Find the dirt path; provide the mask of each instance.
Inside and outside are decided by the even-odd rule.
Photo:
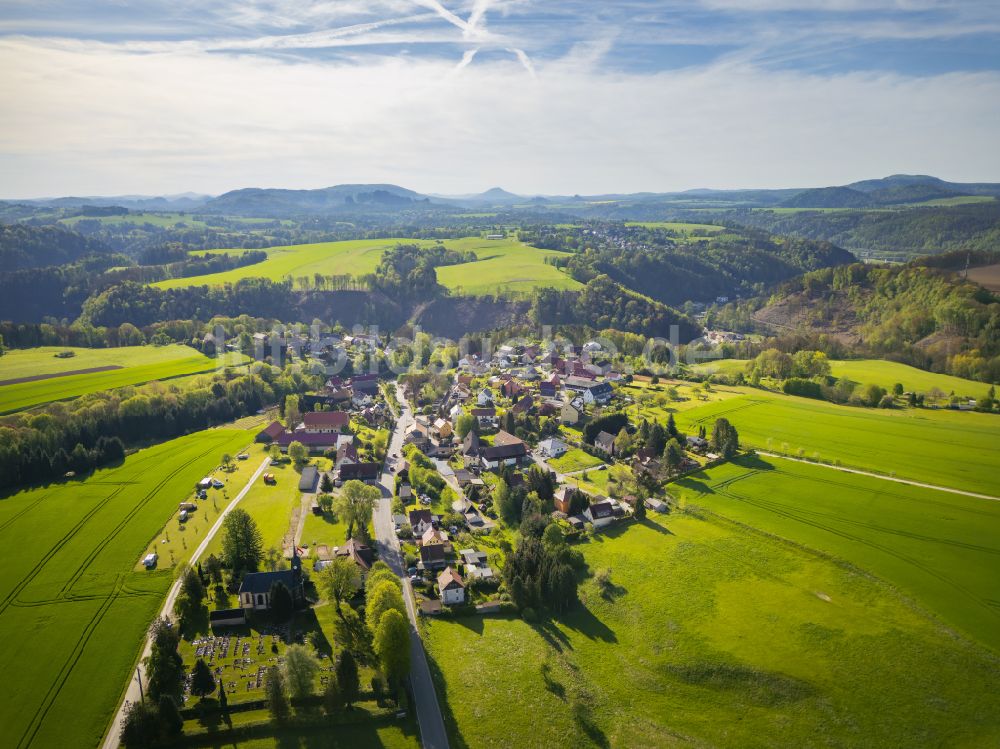
[[[763,456],[807,464],[853,474],[866,476],[908,485],[993,501],[1000,501],[1000,497],[983,494],[911,480],[890,476],[862,470],[830,465],[768,452],[757,449],[756,453]]]
[[[122,365],[106,365],[100,366],[47,374],[42,374],[4,380],[0,381],[0,386],[20,384],[45,380],[76,375],[96,373],[124,369]]]

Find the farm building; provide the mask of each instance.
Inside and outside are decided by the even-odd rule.
[[[299,483],[299,491],[305,493],[315,493],[319,479],[318,469],[314,466],[305,466],[302,471]]]
[[[350,424],[350,414],[342,411],[333,411],[329,412],[308,412],[303,415],[304,432],[312,434],[326,434],[343,432],[347,430]]]
[[[377,463],[345,463],[340,466],[337,475],[337,484],[339,485],[346,481],[355,480],[361,481],[368,484],[372,484],[376,483],[381,472],[381,464]]]
[[[242,608],[234,609],[223,609],[210,612],[210,627],[214,630],[221,628],[232,627],[241,627],[246,625],[246,610]]]
[[[276,440],[285,430],[284,426],[279,421],[272,421],[269,425],[259,432],[256,436],[256,442],[268,444]]]

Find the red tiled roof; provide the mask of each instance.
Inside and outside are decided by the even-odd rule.
[[[350,416],[347,412],[341,411],[332,411],[330,412],[308,412],[303,415],[303,422],[307,428],[325,427],[336,428],[340,429],[346,427],[350,424]]]

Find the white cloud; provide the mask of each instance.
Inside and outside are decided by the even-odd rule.
[[[816,76],[731,65],[648,74],[610,73],[559,61],[536,64],[537,76],[531,78],[517,60],[480,60],[457,71],[455,61],[366,56],[364,64],[280,60],[256,55],[217,54],[185,49],[139,54],[103,45],[0,39],[0,196],[220,191],[245,186],[315,187],[344,182],[389,181],[428,192],[467,192],[499,184],[516,191],[558,193],[680,189],[702,186],[788,186],[837,183],[902,171],[933,173],[952,179],[996,179],[1000,172],[1000,152],[994,146],[1000,120],[1000,74],[955,74],[924,78],[863,74]]]

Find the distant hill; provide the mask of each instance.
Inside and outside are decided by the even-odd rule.
[[[84,237],[78,233],[59,226],[44,226],[36,227],[23,224],[0,225],[0,270],[4,271],[70,264],[88,255],[105,253],[109,252],[108,248],[100,242]]]
[[[780,207],[801,208],[858,208],[870,206],[873,202],[867,194],[847,187],[826,187],[805,190],[781,203]]]
[[[17,201],[22,204],[58,208],[96,207],[120,207],[138,210],[159,211],[186,211],[198,209],[209,200],[211,196],[188,192],[176,195],[160,196],[145,196],[139,195],[68,197],[33,199]]]
[[[347,184],[312,190],[296,190],[265,188],[248,188],[231,191],[210,200],[201,208],[203,212],[229,215],[269,217],[354,212],[388,212],[401,209],[430,207],[433,203],[429,197],[395,185],[387,184]]]

